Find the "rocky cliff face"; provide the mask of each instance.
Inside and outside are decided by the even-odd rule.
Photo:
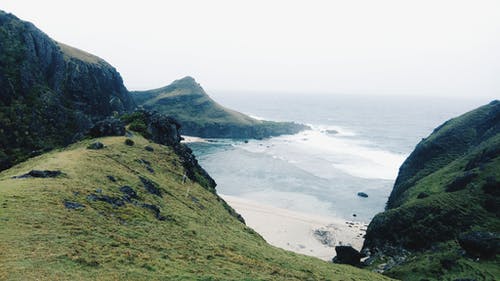
[[[0,11],[0,134],[0,171],[31,156],[52,148],[67,144],[78,139],[92,126],[95,121],[111,115],[133,109],[135,105],[124,85],[118,72],[102,59],[76,49],[54,41],[32,24],[21,20],[11,14]]]
[[[494,263],[498,264],[500,251],[500,101],[494,101],[489,104],[446,122],[434,130],[430,136],[420,142],[402,166],[387,205],[387,210],[374,218],[367,229],[364,251],[372,255],[368,263],[383,263],[378,269],[386,271],[390,276],[405,280],[435,279],[444,280],[461,277],[474,278],[478,280],[494,280]],[[481,262],[473,262],[478,257]]]

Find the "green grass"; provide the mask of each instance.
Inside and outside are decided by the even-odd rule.
[[[70,46],[59,42],[56,42],[59,47],[60,47],[62,52],[63,52],[64,58],[65,60],[76,59],[82,61],[86,63],[99,65],[100,64],[108,66],[108,63],[107,63],[102,59],[96,56],[79,49]]]
[[[364,247],[374,250],[379,249],[379,255],[369,269],[375,269],[379,264],[387,262],[387,257],[401,255],[403,248],[410,251],[409,257],[402,263],[385,272],[389,276],[406,280],[421,280],[425,279],[452,280],[459,278],[473,278],[477,280],[495,280],[500,274],[500,256],[487,260],[476,260],[465,255],[457,241],[460,234],[472,231],[482,231],[500,233],[500,224],[498,186],[500,179],[500,135],[498,125],[498,108],[498,102],[487,105],[446,122],[420,144],[410,158],[412,163],[401,168],[402,172],[412,176],[406,178],[406,189],[401,188],[393,200],[393,205],[386,211],[377,215],[369,225]],[[464,184],[456,185],[457,180],[469,174],[474,174]],[[484,190],[489,182],[494,182],[498,191]],[[441,264],[443,260],[453,260],[452,265],[447,268]],[[403,170],[420,165],[420,169],[407,173]],[[427,194],[427,197],[419,198],[419,194]]]
[[[73,145],[32,159],[0,173],[0,280],[385,280],[384,276],[348,266],[337,265],[286,251],[270,246],[256,233],[230,215],[217,196],[194,182],[182,183],[183,167],[171,148],[151,143],[139,136],[134,136],[134,146],[124,145],[125,137],[111,137],[98,139],[107,146],[101,150],[85,149],[92,140],[87,140]],[[101,189],[104,196],[122,197],[119,187],[129,184],[138,194],[137,204],[127,203],[119,208],[105,202],[88,200],[87,196]],[[64,174],[56,178],[39,178],[13,179],[14,176],[23,174],[33,169],[61,170]],[[163,194],[162,198],[146,192],[138,176],[145,177],[157,184]],[[159,221],[150,210],[141,207],[142,203],[153,204],[159,207],[166,220]],[[64,207],[64,201],[76,202],[84,205],[85,209],[71,210]],[[139,159],[149,161],[155,172],[150,173]],[[144,150],[145,145],[153,146],[154,152]],[[108,175],[115,176],[116,182],[109,181]]]
[[[290,122],[282,122],[262,121],[236,111],[223,107],[208,96],[200,85],[192,77],[187,77],[175,81],[170,85],[158,89],[131,93],[136,103],[143,106],[147,109],[155,110],[161,113],[175,117],[182,125],[181,130],[183,134],[204,137],[243,138],[260,138],[284,134],[289,134],[296,133],[307,128],[306,126]]]

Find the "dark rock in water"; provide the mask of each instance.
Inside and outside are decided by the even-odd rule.
[[[153,152],[154,150],[154,148],[150,146],[146,146],[144,147],[146,151]]]
[[[333,259],[332,261],[335,263],[342,264],[347,264],[355,266],[360,265],[360,259],[365,256],[363,255],[351,246],[337,246],[336,245],[335,250],[337,254]]]
[[[157,206],[156,205],[143,203],[142,206],[144,208],[151,210],[157,219],[161,221],[164,221],[166,218],[160,214],[160,208]]]
[[[426,198],[430,195],[429,194],[425,192],[421,192],[417,195],[417,199],[421,199]]]
[[[62,172],[58,170],[53,171],[49,170],[31,170],[31,171],[25,174],[19,176],[13,177],[16,178],[28,178],[32,177],[37,178],[53,178],[58,176],[62,174]]]
[[[101,195],[91,194],[87,196],[87,200],[92,202],[96,201],[100,201],[108,203],[114,206],[115,207],[120,207],[125,205],[125,203],[121,198],[106,196],[108,195]]]
[[[143,184],[146,190],[150,193],[157,196],[162,197],[161,190],[159,189],[157,184],[150,180],[146,178],[140,176],[139,178]]]
[[[122,186],[121,188],[120,186],[120,191],[125,194],[124,198],[126,201],[130,201],[133,197],[133,199],[138,199],[138,196],[135,190],[129,186]]]
[[[128,138],[125,140],[125,144],[129,146],[133,146],[135,144],[134,141]]]
[[[336,130],[326,130],[325,132],[329,134],[337,134],[340,133]]]
[[[116,136],[121,136],[125,135],[125,131],[126,132],[124,123],[120,120],[115,118],[110,117],[112,118],[107,118],[103,120],[96,122],[92,128],[90,129],[88,134],[93,137]]]
[[[357,214],[353,214],[352,216],[355,217],[357,217]]]
[[[358,191],[357,196],[365,198],[369,197],[368,196],[366,193],[362,192],[359,192]]]
[[[476,231],[471,232],[459,234],[458,241],[461,247],[465,250],[468,255],[479,258],[484,258],[486,259],[493,258],[500,253],[500,236],[496,233]]]
[[[64,204],[65,208],[70,209],[81,209],[85,208],[85,206],[79,203],[67,201],[65,201]]]
[[[87,146],[87,149],[92,149],[96,150],[104,148],[104,146],[101,142],[95,141],[97,142],[94,142]]]
[[[106,176],[110,181],[115,182],[116,182],[116,178],[115,177],[111,175],[108,175]]]
[[[244,143],[248,143],[248,140],[244,140]]]

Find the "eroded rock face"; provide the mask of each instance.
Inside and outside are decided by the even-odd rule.
[[[40,154],[48,149],[66,145],[80,139],[98,121],[117,113],[133,110],[135,105],[123,83],[119,73],[110,65],[98,57],[54,41],[32,24],[21,20],[13,15],[0,11],[0,113],[0,164],[0,171],[7,168],[34,155]]]

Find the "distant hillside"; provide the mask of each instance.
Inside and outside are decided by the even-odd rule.
[[[286,134],[293,134],[308,128],[306,126],[291,122],[275,122],[258,120],[236,111],[223,107],[211,99],[197,82],[192,77],[185,77],[165,87],[153,90],[131,92],[133,98],[137,104],[142,106],[147,109],[152,110],[175,117],[181,123],[181,127],[182,134],[202,137],[217,138],[262,138]]]
[[[36,157],[0,173],[0,280],[371,280],[388,280],[384,276],[352,267],[328,263],[315,258],[300,255],[270,246],[259,235],[239,221],[231,210],[209,185],[183,178],[186,171],[185,164],[190,158],[182,158],[177,151],[179,144],[165,146],[153,143],[136,134],[126,142],[127,137],[107,137],[79,142],[66,148]],[[88,146],[96,148],[95,141],[103,143],[105,148],[88,150]]]
[[[372,267],[384,270],[390,276],[406,280],[421,280],[428,279],[451,280],[458,278],[473,278],[467,280],[497,280],[500,272],[500,101],[494,101],[489,104],[446,122],[440,126],[427,138],[421,141],[401,167],[395,185],[388,202],[386,211],[377,215],[370,224],[367,231],[364,250],[372,253]]]
[[[76,140],[98,120],[115,113],[120,113],[133,109],[135,105],[124,85],[119,73],[102,59],[82,51],[54,41],[32,24],[21,20],[0,10],[0,135],[0,171],[30,157],[59,146],[66,145]]]

